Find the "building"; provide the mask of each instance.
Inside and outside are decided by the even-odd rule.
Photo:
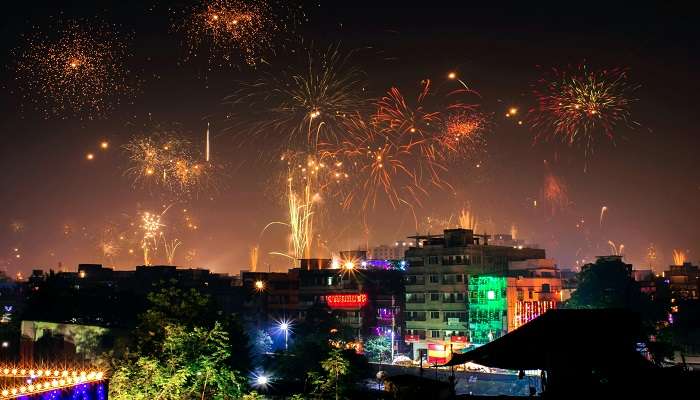
[[[385,245],[385,244],[374,247],[369,250],[368,255],[370,259],[379,260],[399,260],[403,259],[406,251],[411,247],[415,245],[413,241],[400,240],[402,241],[397,241],[392,245]]]
[[[669,269],[663,273],[665,278],[669,283],[670,289],[674,296],[686,300],[695,300],[700,299],[700,268],[687,262],[680,265],[671,265]]]
[[[562,277],[553,259],[533,259],[535,260],[515,261],[510,263],[507,281],[507,296],[508,332],[516,329],[547,311],[558,307],[563,300],[564,295]]]
[[[335,313],[342,323],[356,330],[359,339],[377,335],[401,337],[403,332],[404,288],[403,265],[400,261],[370,260],[356,259],[357,254],[352,254],[353,258],[341,260],[335,263],[331,260],[319,263],[302,260],[300,268],[296,270],[299,278],[299,295],[298,318],[304,318],[306,312],[315,307],[327,307]]]
[[[299,318],[299,269],[292,269],[285,273],[278,273],[241,271],[241,282],[245,296],[243,304],[244,309],[243,316],[244,321],[261,329],[271,326],[273,323],[285,320]]]
[[[404,340],[413,346],[413,358],[427,356],[430,363],[443,362],[450,349],[455,350],[470,343],[483,343],[499,336],[507,331],[507,273],[510,262],[545,258],[545,250],[520,247],[489,245],[489,235],[475,235],[471,229],[447,229],[440,235],[413,236],[419,245],[408,249],[404,257],[408,265],[406,275],[406,332]]]

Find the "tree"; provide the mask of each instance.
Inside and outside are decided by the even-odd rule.
[[[272,348],[273,341],[270,335],[266,331],[261,329],[256,329],[253,344],[254,352],[256,355],[259,354],[269,353]]]
[[[126,358],[120,362],[112,375],[110,385],[110,398],[117,400],[145,400],[149,399],[180,400],[210,399],[221,400],[236,399],[241,397],[245,381],[241,374],[229,368],[227,361],[230,356],[228,348],[228,335],[217,322],[211,330],[199,327],[190,328],[183,325],[167,325],[164,329],[164,339],[159,348],[161,357],[143,355]]]
[[[348,373],[350,365],[349,361],[343,357],[342,351],[338,349],[331,352],[329,357],[321,362],[321,367],[327,372],[330,379],[334,382],[335,390],[335,398],[338,400],[338,385],[340,378]]]
[[[626,309],[638,313],[647,334],[655,332],[657,322],[665,318],[667,307],[663,301],[653,302],[649,296],[642,292],[639,283],[634,280],[630,272],[632,266],[619,259],[598,259],[596,263],[585,266],[578,276],[579,283],[577,289],[563,306],[567,308],[610,309]]]
[[[389,338],[382,336],[374,336],[365,341],[364,348],[365,354],[370,361],[377,362],[386,362],[391,356],[391,341]]]

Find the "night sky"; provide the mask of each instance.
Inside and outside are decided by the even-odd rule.
[[[455,191],[428,188],[430,195],[415,209],[418,227],[410,210],[379,201],[375,208],[338,211],[321,205],[315,227],[329,249],[340,250],[392,242],[427,229],[427,218],[447,219],[467,206],[479,219],[479,231],[508,233],[513,224],[526,242],[540,245],[564,267],[611,252],[608,241],[624,245],[625,258],[639,269],[648,265],[647,250],[654,243],[657,271],[671,263],[672,249],[683,250],[694,264],[699,259],[700,179],[698,160],[700,116],[697,111],[698,30],[692,11],[665,4],[613,5],[609,2],[587,2],[583,4],[526,2],[467,5],[474,2],[431,2],[408,6],[408,2],[304,2],[295,36],[322,49],[335,44],[343,51],[357,50],[351,61],[366,74],[368,96],[380,97],[394,85],[409,93],[427,77],[438,85],[448,85],[447,72],[454,71],[480,95],[480,109],[493,117],[486,139],[486,154],[467,165],[463,162],[448,171]],[[275,188],[276,164],[264,160],[279,157],[267,139],[242,146],[233,132],[224,98],[239,88],[239,82],[255,79],[261,71],[244,64],[208,70],[205,59],[184,60],[183,34],[172,31],[173,14],[192,3],[180,1],[31,1],[4,6],[0,35],[2,61],[0,123],[0,268],[12,274],[34,268],[74,269],[77,263],[101,263],[126,269],[143,263],[138,244],[117,243],[114,255],[106,256],[100,245],[133,222],[139,224],[139,213],[173,204],[162,220],[171,237],[183,240],[175,256],[176,264],[232,273],[248,268],[248,254],[267,222],[287,219],[282,189]],[[102,118],[91,120],[84,115],[48,118],[24,103],[14,67],[16,54],[23,51],[22,35],[62,14],[66,18],[97,18],[117,25],[120,32],[130,34],[128,68],[130,76],[139,82],[137,92]],[[629,82],[641,86],[633,94],[631,117],[641,126],[616,125],[613,140],[599,139],[592,154],[556,141],[536,142],[527,124],[516,124],[535,103],[530,89],[548,70],[583,64],[595,69],[626,68]],[[172,199],[155,188],[137,185],[125,174],[127,159],[122,147],[150,121],[180,125],[193,142],[203,142],[207,121],[212,121],[213,158],[225,166],[217,189],[188,198]],[[260,241],[261,264],[281,271],[290,265],[287,259],[265,253],[287,250],[287,230],[278,225],[267,230]],[[553,213],[542,199],[544,177],[551,172],[567,186],[569,203]],[[293,39],[279,37],[278,52],[294,47]],[[183,227],[184,214],[190,215],[198,229]],[[511,106],[520,110],[515,119],[503,116]],[[602,225],[598,219],[603,205],[608,208]],[[110,142],[107,151],[99,148],[102,140]],[[154,262],[165,263],[161,252]]]

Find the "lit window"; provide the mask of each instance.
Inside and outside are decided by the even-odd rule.
[[[493,290],[489,290],[487,293],[487,298],[490,300],[494,300],[495,298],[495,292]]]

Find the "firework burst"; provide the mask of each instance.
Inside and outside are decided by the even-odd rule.
[[[560,177],[557,176],[550,172],[545,174],[543,189],[543,195],[542,196],[545,203],[549,205],[552,215],[567,208],[570,203],[567,186]]]
[[[24,102],[30,104],[47,118],[54,117],[67,118],[73,116],[90,119],[105,117],[111,111],[121,102],[132,97],[135,92],[136,80],[125,65],[131,55],[126,45],[127,39],[118,33],[115,26],[100,22],[82,21],[67,21],[57,20],[52,28],[45,31],[37,28],[25,37],[25,44],[16,51],[16,77]]]
[[[528,119],[533,130],[538,131],[536,139],[554,139],[562,141],[570,146],[583,145],[587,154],[592,151],[599,135],[613,141],[615,137],[615,128],[619,125],[639,125],[631,119],[631,105],[637,100],[629,96],[640,86],[628,83],[626,69],[615,69],[591,71],[587,66],[583,65],[575,69],[562,70],[554,69],[551,75],[540,80],[533,94],[537,100],[537,105],[529,111]]]
[[[322,53],[312,47],[300,52],[301,59],[282,71],[264,72],[261,78],[253,82],[242,82],[239,90],[227,97],[226,101],[233,109],[231,115],[235,117],[235,122],[231,129],[240,132],[239,137],[242,146],[253,141],[265,140],[273,145],[273,149],[282,152],[289,150],[298,151],[315,151],[318,144],[322,142],[336,142],[341,135],[348,120],[367,107],[367,102],[364,96],[364,74],[350,62],[352,53],[342,54],[337,46],[332,46]]]
[[[175,130],[164,130],[159,129],[147,136],[137,136],[131,139],[123,148],[128,155],[129,163],[126,174],[132,178],[135,185],[160,188],[179,197],[196,196],[203,192],[214,190],[218,187],[218,177],[221,167],[211,162],[207,162],[187,138]]]
[[[208,59],[209,65],[228,66],[237,65],[241,60],[249,65],[254,66],[259,63],[263,55],[271,49],[274,36],[279,32],[282,27],[276,19],[268,2],[253,0],[204,0],[198,2],[183,15],[177,15],[171,29],[184,34],[189,59],[202,55]]]

